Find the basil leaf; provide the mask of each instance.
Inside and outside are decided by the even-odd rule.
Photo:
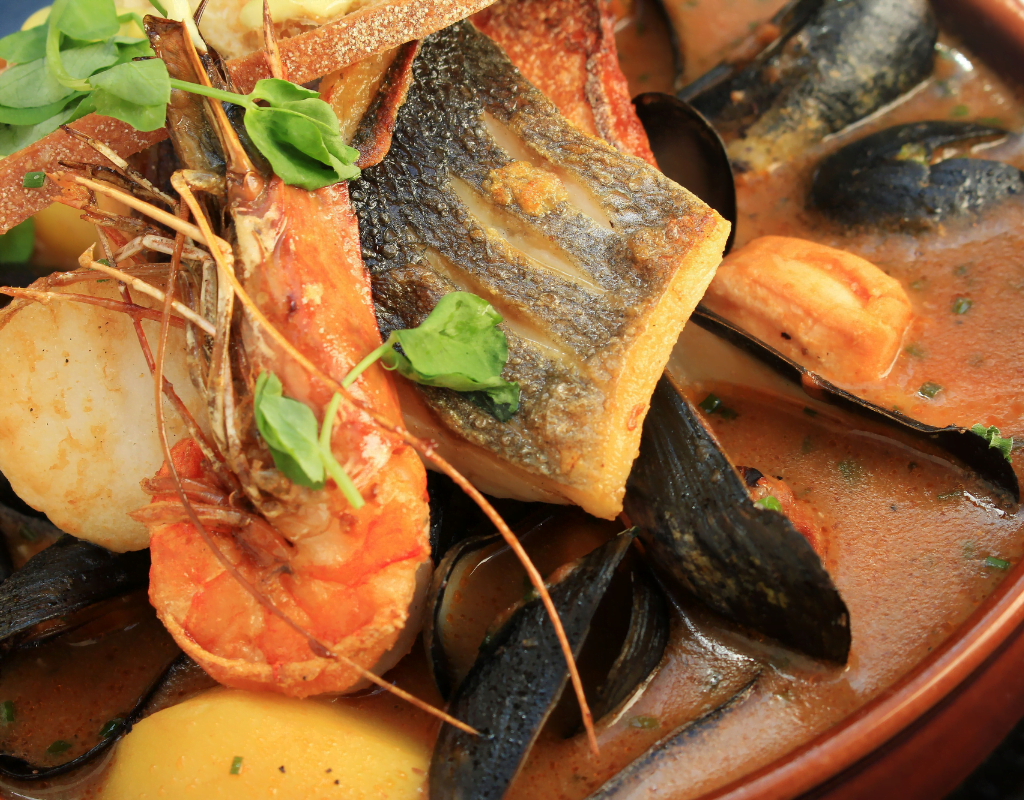
[[[320,99],[317,93],[280,79],[259,80],[248,99],[269,102],[269,107],[248,105],[244,118],[245,127],[257,148],[269,161],[275,173],[287,183],[312,191],[341,181],[358,178],[360,171],[354,164],[359,152],[346,145],[340,135],[338,119],[329,105]]]
[[[170,98],[170,83],[165,63],[157,58],[144,61],[132,61],[121,64],[91,77],[88,82],[97,89],[91,96],[97,113],[124,121],[140,131],[152,131],[164,126],[167,104]]]
[[[0,39],[0,57],[10,64],[21,64],[43,58],[45,54],[45,46],[47,30],[47,25],[43,24],[24,31],[18,31]]]
[[[69,36],[85,40],[104,40],[119,33],[120,25],[113,0],[55,0],[50,11],[49,24]]]
[[[417,383],[447,388],[462,392],[482,392],[486,397],[487,409],[504,422],[518,410],[520,391],[519,384],[505,381],[500,377],[509,356],[506,335],[496,326],[503,320],[497,311],[483,299],[467,292],[451,292],[443,297],[424,321],[417,328],[395,331],[390,338],[402,346],[402,354],[390,348],[380,356],[384,363]]]
[[[254,400],[254,414],[258,429],[271,452],[276,468],[294,483],[312,489],[324,488],[325,480],[325,469],[319,450],[317,421],[311,409],[301,402],[283,397],[283,388],[279,379],[271,373],[262,372],[257,379]]]
[[[34,220],[30,217],[12,228],[5,233],[0,235],[0,263],[7,264],[17,264],[27,262],[31,255],[34,247]]]

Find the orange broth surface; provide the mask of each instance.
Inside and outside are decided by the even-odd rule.
[[[936,453],[924,452],[784,388],[751,361],[691,325],[684,333],[670,368],[687,382],[695,402],[714,392],[735,415],[712,414],[707,420],[733,461],[785,481],[823,530],[827,543],[824,560],[850,610],[853,644],[847,666],[825,666],[738,633],[681,597],[673,598],[672,634],[664,660],[647,687],[597,726],[602,756],[593,759],[582,736],[567,738],[545,729],[507,797],[517,800],[585,798],[657,742],[669,741],[666,758],[654,759],[610,792],[609,797],[692,798],[736,780],[811,740],[890,687],[957,629],[1005,577],[1002,560],[1016,565],[1024,552],[1021,520],[1007,512],[988,488]],[[916,320],[890,375],[876,385],[850,387],[855,393],[933,424],[996,424],[1005,435],[1024,436],[1024,328],[1018,319],[1024,284],[1024,205],[1011,201],[984,216],[915,236],[844,231],[826,224],[804,205],[815,166],[826,153],[877,128],[919,119],[984,119],[1018,131],[1024,124],[1024,111],[1013,89],[951,40],[943,37],[934,77],[898,103],[787,164],[765,172],[738,174],[739,212],[737,246],[761,234],[784,234],[812,239],[863,255],[902,282],[912,299]],[[668,0],[684,52],[682,83],[697,77],[761,30],[783,0]],[[617,30],[621,59],[633,91],[668,90],[676,81],[664,25],[649,0],[615,0],[622,17]],[[437,735],[436,720],[384,693],[376,692],[328,701],[359,707],[429,741]],[[420,645],[387,678],[434,704],[441,702],[428,676]],[[1024,167],[1022,139],[1014,134],[989,154]],[[918,393],[925,381],[943,387],[931,400]],[[972,300],[965,314],[952,312],[958,298]],[[480,601],[497,609],[508,600],[503,596]],[[503,569],[498,551],[484,570]]]

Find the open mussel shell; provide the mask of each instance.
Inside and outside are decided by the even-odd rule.
[[[975,122],[942,120],[917,122],[890,127],[850,143],[822,161],[813,179],[810,203],[832,219],[848,225],[866,225],[913,230],[976,213],[1011,196],[1024,193],[1024,172],[1009,164],[987,159],[962,157],[934,160],[934,154],[942,148],[1005,138],[1008,131]]]
[[[697,325],[756,358],[784,378],[800,386],[809,396],[875,422],[894,427],[912,439],[933,444],[955,457],[985,480],[1008,493],[1015,503],[1019,503],[1020,493],[1018,478],[1011,464],[997,448],[990,447],[986,440],[967,429],[955,426],[939,427],[927,425],[893,410],[881,407],[855,396],[809,370],[727,320],[702,306],[698,307],[690,319]]]
[[[737,203],[733,172],[724,143],[707,119],[688,103],[665,93],[649,92],[637,96],[633,101],[638,117],[643,125],[660,170],[669,178],[691,191],[731,223],[732,229],[725,247],[725,255],[731,250],[736,235]]]
[[[430,798],[475,798],[479,800],[497,800],[502,797],[524,761],[532,745],[567,684],[568,674],[551,620],[539,598],[522,604],[482,646],[472,669],[454,693],[448,712],[475,728],[481,735],[470,735],[443,723],[433,753],[429,774]],[[632,530],[624,532],[560,572],[560,578],[548,587],[574,655],[579,653],[588,634],[592,620],[636,533]]]
[[[726,457],[696,411],[669,376],[663,376],[655,390],[644,426],[639,455],[627,484],[625,508],[630,520],[641,528],[640,536],[652,564],[719,614],[815,658],[844,663],[848,655],[851,635],[847,608],[813,548],[783,514],[755,506],[739,473]]]
[[[149,551],[117,554],[66,535],[33,557],[0,586],[0,774],[19,780],[41,780],[74,770],[99,755],[130,728],[180,652],[160,624],[146,598],[149,567]]]

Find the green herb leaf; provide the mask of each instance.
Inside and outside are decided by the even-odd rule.
[[[263,372],[258,377],[255,389],[254,412],[258,429],[270,449],[276,468],[294,483],[312,489],[321,489],[325,482],[325,471],[318,444],[318,425],[312,410],[301,402],[283,397],[283,388],[279,379],[271,373]]]
[[[45,54],[45,46],[47,30],[47,25],[43,24],[27,30],[19,31],[0,39],[0,58],[4,59],[10,65],[21,64],[43,58]]]
[[[41,188],[45,185],[46,177],[45,172],[40,171],[26,172],[23,177],[23,188],[27,188],[36,189]]]
[[[232,760],[231,766],[229,771],[231,775],[236,775],[240,774],[241,769],[243,761],[243,757],[239,756],[235,756]]]
[[[275,173],[287,183],[311,190],[360,177],[360,170],[353,165],[359,156],[358,151],[346,145],[341,137],[338,120],[331,106],[320,99],[317,93],[280,79],[259,80],[248,99],[267,102],[267,106],[248,105],[243,122],[255,145],[271,164]]]
[[[54,756],[62,754],[71,748],[71,743],[65,740],[56,740],[47,747],[46,752],[49,755]]]
[[[113,0],[55,0],[51,7],[48,23],[52,27],[73,38],[92,41],[106,39],[119,33],[120,24]]]
[[[106,739],[113,735],[124,722],[123,718],[117,717],[108,721],[101,729],[98,735],[100,739]]]
[[[13,701],[7,700],[0,703],[0,725],[9,726],[15,722],[15,707]]]
[[[969,109],[967,105],[963,104],[959,104],[954,106],[950,113],[950,117],[966,117],[969,113]]]
[[[973,305],[973,301],[969,298],[959,297],[954,302],[952,306],[952,311],[954,314],[961,315],[965,314]]]
[[[152,131],[165,126],[166,106],[170,99],[170,84],[166,66],[161,59],[126,62],[89,78],[89,83],[96,89],[92,97],[97,113],[118,119],[141,131]]]
[[[918,392],[920,396],[930,399],[934,398],[942,391],[943,387],[940,385],[933,382],[927,382],[922,385]]]
[[[779,500],[773,496],[769,495],[755,502],[754,505],[759,508],[778,512],[782,512],[782,506]]]
[[[1007,570],[1012,565],[1009,561],[993,556],[988,556],[985,560],[985,565],[994,568],[1002,570]]]
[[[503,320],[496,310],[482,298],[467,292],[451,292],[443,297],[423,322],[416,328],[394,331],[383,345],[371,353],[350,372],[342,384],[348,387],[370,364],[379,359],[390,369],[397,369],[404,377],[421,384],[446,388],[469,394],[469,400],[506,422],[519,408],[520,384],[506,381],[500,377],[508,358],[507,336],[497,327]],[[401,354],[394,349],[395,345],[401,345]]]
[[[989,446],[998,449],[1007,461],[1012,463],[1012,459],[1013,437],[1002,437],[997,426],[991,426],[987,428],[980,424],[974,424],[971,429],[972,432],[986,440]]]
[[[658,718],[650,716],[637,716],[630,719],[630,727],[648,730],[658,729],[660,726],[660,721]]]
[[[701,409],[707,413],[714,413],[721,405],[721,401],[714,393],[710,393],[698,404]]]
[[[963,496],[962,490],[957,489],[944,493],[939,494],[936,499],[942,502],[946,502],[959,499]]]
[[[31,256],[34,245],[34,222],[33,218],[28,218],[0,236],[0,263],[9,264],[26,263]]]

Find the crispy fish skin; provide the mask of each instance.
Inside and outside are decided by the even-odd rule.
[[[489,300],[505,318],[511,355],[503,377],[522,384],[521,408],[504,424],[455,391],[425,387],[404,391],[403,412],[411,429],[436,438],[443,454],[486,491],[502,496],[576,503],[594,515],[611,518],[620,513],[625,480],[635,458],[650,396],[682,327],[715,273],[730,225],[703,202],[646,164],[575,128],[520,74],[501,49],[469,23],[459,23],[426,39],[413,68],[415,78],[399,114],[388,156],[353,185],[352,198],[359,217],[364,261],[370,272],[381,332],[418,325],[445,293],[461,288]]]
[[[472,16],[474,25],[503,48],[510,59],[528,80],[559,108],[564,116],[582,130],[607,141],[622,152],[639,157],[656,166],[644,129],[633,109],[627,80],[620,67],[614,33],[614,18],[610,4],[599,0],[499,0],[495,4]]]

